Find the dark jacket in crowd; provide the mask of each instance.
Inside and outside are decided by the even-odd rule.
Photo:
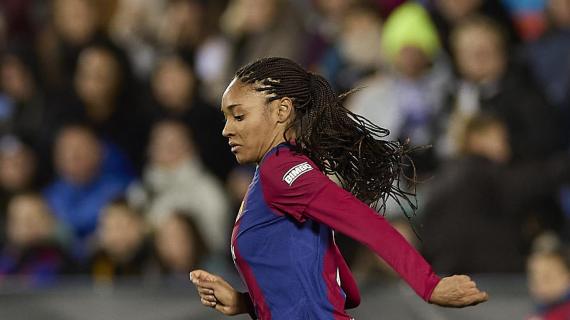
[[[422,210],[423,226],[420,230],[424,255],[432,264],[436,272],[445,273],[523,272],[524,268],[524,257],[525,251],[522,234],[523,213],[530,210],[539,212],[542,198],[550,196],[563,182],[570,180],[570,156],[564,155],[544,162],[530,163],[509,167],[498,164],[482,157],[470,156],[451,162],[435,175]]]
[[[494,115],[505,124],[508,132],[513,161],[544,159],[563,149],[567,140],[563,134],[563,122],[560,111],[549,104],[545,97],[532,81],[526,68],[517,66],[511,66],[504,76],[494,83],[478,86],[480,112]],[[452,93],[437,119],[439,130],[446,126],[450,120],[448,116],[458,107],[458,90],[451,89]]]

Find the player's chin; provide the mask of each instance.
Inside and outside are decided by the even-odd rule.
[[[241,165],[248,164],[255,162],[255,159],[252,159],[252,157],[248,157],[247,155],[240,152],[238,152],[234,154],[238,163]]]

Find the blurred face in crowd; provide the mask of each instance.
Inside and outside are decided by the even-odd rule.
[[[356,9],[348,12],[343,24],[340,41],[340,49],[346,59],[351,63],[360,67],[370,67],[374,68],[378,67],[382,64],[381,43],[381,35],[382,25],[379,17],[369,11],[362,9]]]
[[[35,171],[35,164],[34,153],[25,146],[17,142],[2,142],[0,145],[0,184],[2,189],[13,192],[21,191],[30,187],[33,182]]]
[[[150,161],[152,165],[162,168],[175,168],[186,161],[191,158],[192,152],[192,147],[190,139],[190,134],[187,128],[183,124],[175,122],[165,121],[157,124],[152,131],[150,140],[149,151]]]
[[[93,35],[97,28],[97,9],[93,4],[92,0],[55,0],[53,9],[54,23],[61,36],[67,41],[77,45],[85,44]]]
[[[116,10],[110,22],[110,32],[113,36],[117,36],[122,39],[134,36],[140,37],[142,32],[143,33],[157,27],[155,24],[159,17],[156,13],[160,7],[161,3],[157,2],[125,1],[118,1]],[[157,8],[156,4],[160,4]]]
[[[556,27],[563,28],[570,28],[570,0],[548,0],[547,3],[547,11],[553,22]]]
[[[170,1],[166,9],[159,32],[159,40],[163,45],[173,47],[186,47],[197,43],[200,39],[202,29],[205,23],[204,18],[205,13],[203,6],[196,1]]]
[[[407,78],[414,79],[421,77],[429,67],[429,57],[420,48],[413,46],[404,46],[397,54],[394,60],[394,64],[397,71],[402,75]]]
[[[155,238],[155,245],[160,259],[167,267],[167,268],[176,272],[184,273],[188,272],[193,265],[197,262],[195,236],[186,222],[179,216],[172,214],[167,217],[159,226]]]
[[[171,111],[178,112],[184,111],[189,105],[196,81],[194,74],[190,67],[178,57],[172,57],[164,58],[159,64],[158,68],[155,73],[152,80],[152,89],[155,97],[161,105]]]
[[[100,242],[102,248],[115,259],[119,261],[129,259],[137,252],[144,240],[145,236],[145,226],[142,217],[126,205],[119,205],[113,204],[106,208],[100,220],[98,233]]]
[[[30,99],[34,89],[32,74],[29,69],[17,56],[9,54],[3,57],[0,69],[0,79],[3,92],[19,103]]]
[[[354,2],[353,0],[317,0],[316,3],[317,7],[322,11],[325,16],[334,20],[343,18],[345,14],[349,8]]]
[[[245,15],[245,23],[246,31],[251,32],[259,32],[263,31],[271,26],[275,21],[274,17],[276,16],[278,7],[278,0],[267,0],[263,1],[251,0],[237,0],[241,1],[241,5],[246,9],[244,13]]]
[[[121,78],[120,66],[114,55],[109,50],[99,47],[91,47],[82,51],[79,58],[74,81],[76,91],[81,99],[85,104],[88,110],[88,114],[96,119],[100,117],[105,118],[112,111],[113,105],[119,89]]]
[[[508,133],[505,127],[499,123],[495,123],[475,132],[468,133],[466,141],[468,153],[479,155],[498,163],[507,163],[511,157],[511,153],[508,138]]]
[[[540,303],[546,304],[555,302],[565,296],[570,288],[570,271],[564,263],[561,257],[552,254],[544,253],[539,253],[531,256],[528,261],[528,284],[530,293],[534,300]]]
[[[221,112],[223,112],[226,122],[222,133],[224,137],[228,138],[231,150],[240,164],[259,162],[268,151],[283,140],[283,133],[293,114],[292,101],[287,98],[280,99],[267,103],[267,95],[262,92],[257,92],[252,85],[245,84],[234,78],[223,95]]]
[[[490,82],[498,80],[504,73],[506,66],[506,55],[504,51],[504,44],[499,34],[488,27],[477,25],[470,25],[457,30],[452,37],[452,45],[458,69],[461,74],[465,79],[478,83]]]
[[[81,185],[89,183],[99,172],[102,159],[102,152],[100,143],[96,136],[88,130],[80,127],[70,127],[63,130],[58,136],[55,147],[55,165],[60,176],[67,181],[76,185]]]
[[[478,8],[483,4],[483,0],[436,0],[435,3],[438,10],[448,21],[454,23],[476,12]]]
[[[25,247],[47,241],[53,234],[55,226],[54,220],[47,206],[41,197],[33,195],[21,195],[13,198],[8,205],[7,232],[8,242],[18,247]]]

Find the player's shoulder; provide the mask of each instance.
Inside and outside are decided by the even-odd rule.
[[[317,167],[309,157],[301,153],[295,151],[291,145],[286,144],[282,144],[271,150],[264,158],[260,164],[260,172],[263,179],[273,179],[278,178],[290,185],[300,176],[310,171],[318,171]]]

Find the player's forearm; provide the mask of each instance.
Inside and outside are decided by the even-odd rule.
[[[366,245],[387,262],[424,300],[428,301],[434,288],[440,280],[433,272],[430,266],[416,250],[381,216],[347,192],[335,186],[327,186],[321,192],[307,207],[306,214],[311,218],[325,224],[338,231]]]

